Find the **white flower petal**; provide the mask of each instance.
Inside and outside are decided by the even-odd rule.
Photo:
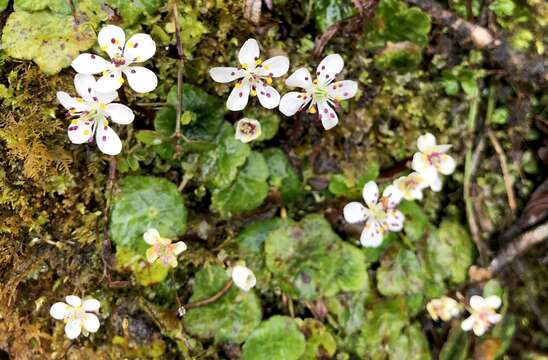
[[[66,296],[65,299],[67,304],[73,307],[77,307],[81,305],[81,300],[78,296],[72,295],[68,295],[70,296]]]
[[[68,136],[71,142],[75,144],[81,144],[91,142],[93,141],[93,127],[95,123],[95,120],[73,120],[68,128]]]
[[[130,108],[122,104],[116,103],[111,103],[106,106],[105,112],[113,122],[120,124],[129,124],[133,122],[134,118],[134,114]]]
[[[117,92],[116,91],[108,92],[101,92],[95,91],[95,95],[98,99],[100,103],[104,104],[108,104],[115,100],[118,96]]]
[[[243,69],[239,69],[235,67],[214,67],[209,70],[209,73],[213,80],[220,83],[227,83],[241,78],[245,75],[245,71]]]
[[[307,68],[300,68],[295,71],[292,75],[287,78],[285,82],[287,86],[303,88],[303,89],[308,90],[312,88],[312,81],[310,73]]]
[[[268,109],[272,109],[278,106],[280,100],[280,96],[277,90],[272,87],[259,82],[260,83],[256,83],[256,93],[259,101],[262,106]]]
[[[485,301],[485,299],[480,296],[476,295],[473,295],[470,299],[470,307],[475,310],[480,310],[486,306],[487,305]]]
[[[429,163],[425,155],[419,152],[414,154],[411,167],[423,177],[427,182],[430,177],[435,176],[437,172],[434,166]]]
[[[342,81],[334,82],[328,86],[328,94],[336,100],[343,100],[351,98],[355,96],[358,88],[357,82],[349,80],[344,80]]]
[[[95,88],[96,92],[106,93],[110,93],[115,91],[121,87],[124,81],[121,72],[117,70],[111,70],[113,71],[108,71],[104,73],[104,75],[99,78],[96,83]]]
[[[111,68],[111,63],[98,55],[85,53],[81,54],[72,61],[71,65],[74,70],[78,73],[85,74],[97,74]]]
[[[453,173],[456,167],[456,163],[454,159],[451,156],[443,154],[440,158],[440,165],[438,169],[440,173],[444,174],[445,175],[449,175]]]
[[[134,35],[129,39],[125,45],[124,50],[124,58],[128,63],[143,62],[151,58],[155,54],[156,50],[156,45],[153,39],[147,34],[140,33]]]
[[[52,305],[50,309],[50,315],[55,319],[59,320],[63,320],[67,315],[69,311],[69,306],[65,303],[61,302],[57,302]]]
[[[105,127],[105,122],[101,122],[97,124],[96,137],[96,142],[99,149],[104,153],[108,155],[116,155],[120,153],[122,148],[122,143],[118,136],[111,127],[107,125]]]
[[[440,177],[436,174],[429,179],[429,185],[431,190],[435,192],[437,192],[441,191],[443,184],[441,177]]]
[[[178,255],[185,251],[187,249],[187,245],[182,241],[180,241],[173,244],[174,246],[173,254],[176,255]]]
[[[276,78],[284,75],[288,72],[289,66],[289,59],[285,56],[275,56],[265,61],[261,64],[256,67],[256,72],[259,76],[268,77],[272,77]]]
[[[99,301],[95,299],[91,298],[90,298],[83,301],[82,306],[85,311],[92,312],[97,312],[99,309],[101,305]]]
[[[343,210],[343,215],[345,219],[348,223],[357,223],[365,221],[367,218],[367,210],[361,203],[357,202],[351,202],[346,205]]]
[[[160,235],[157,229],[153,228],[149,228],[143,235],[143,238],[146,243],[150,245],[154,245],[159,241],[160,237]]]
[[[72,339],[76,339],[81,333],[81,325],[80,321],[76,320],[77,321],[70,321],[66,323],[64,330],[67,337],[72,340]]]
[[[82,326],[83,324],[84,329],[91,333],[97,332],[100,326],[100,323],[98,317],[94,314],[90,313],[86,313],[84,316]]]
[[[154,90],[157,86],[158,80],[154,72],[146,68],[142,67],[129,67],[123,71],[128,80],[129,86],[135,91],[139,93],[146,93]]]
[[[90,106],[82,99],[75,98],[70,96],[68,93],[59,91],[56,95],[58,100],[65,109],[70,110],[74,110],[78,112],[90,110]]]
[[[362,195],[365,202],[370,208],[377,203],[379,195],[379,190],[377,185],[374,181],[370,181],[365,184],[363,189],[362,191]]]
[[[325,130],[329,130],[337,125],[339,120],[337,115],[335,111],[328,105],[326,101],[322,101],[317,103],[318,109],[318,115],[320,119]]]
[[[290,92],[283,95],[280,101],[279,106],[279,110],[286,116],[292,116],[300,110],[310,101],[311,97],[307,93],[295,92]]]
[[[101,29],[98,35],[98,42],[102,50],[108,53],[111,59],[122,54],[125,43],[125,34],[123,29],[117,26],[113,25],[107,25]]]
[[[320,83],[324,83],[329,82],[333,80],[337,74],[341,72],[344,66],[344,62],[342,58],[339,54],[332,54],[325,57],[320,63],[317,68],[316,73],[317,78]]]
[[[491,324],[495,324],[499,322],[502,319],[502,315],[500,314],[496,314],[496,313],[488,316],[488,320]]]
[[[249,291],[250,289],[256,285],[256,280],[255,276],[251,270],[247,267],[238,265],[233,268],[231,276],[233,281],[236,286],[245,291]]]
[[[384,196],[387,200],[387,208],[390,209],[395,208],[400,202],[403,196],[402,192],[398,190],[396,186],[392,185],[388,185],[383,192],[383,198]]]
[[[492,295],[485,298],[485,303],[490,307],[494,309],[498,309],[501,306],[502,302],[501,298],[499,296],[495,295]]]
[[[473,330],[475,335],[477,336],[481,336],[486,332],[488,328],[488,324],[481,321],[477,321],[474,323]]]
[[[145,254],[146,256],[147,261],[152,264],[153,263],[157,260],[159,256],[154,247],[151,247],[147,249]]]
[[[373,219],[368,219],[363,230],[361,234],[360,241],[363,247],[377,247],[381,245],[383,238],[384,230],[378,222]]]
[[[427,133],[425,134],[420,136],[417,140],[417,146],[420,152],[426,152],[436,145],[436,138],[431,133]]]
[[[461,329],[465,331],[470,331],[474,325],[475,321],[475,317],[472,315],[466,319],[462,321],[461,325]]]
[[[86,102],[91,103],[97,102],[92,98],[96,98],[94,89],[96,83],[95,79],[93,75],[85,74],[76,74],[74,78],[74,85],[79,96],[83,98]]]
[[[238,83],[231,92],[227,100],[226,106],[229,110],[234,111],[239,111],[244,109],[247,105],[250,91],[250,87],[246,80],[241,83]]]
[[[400,211],[396,210],[388,209],[390,210],[387,210],[386,224],[389,230],[393,232],[397,232],[402,230],[405,219],[405,216]]]
[[[240,64],[245,65],[250,65],[255,66],[255,61],[259,58],[260,52],[259,45],[255,39],[248,39],[242,46],[239,52],[238,56]]]

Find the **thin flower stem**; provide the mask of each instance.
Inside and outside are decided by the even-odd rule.
[[[113,189],[116,179],[116,168],[117,160],[115,156],[109,156],[109,164],[108,177],[106,187],[106,195],[105,206],[103,212],[103,221],[104,225],[103,234],[102,255],[103,265],[103,278],[107,280],[110,284],[110,275],[109,271],[112,267],[112,245],[108,233],[109,212],[112,200]]]
[[[182,306],[185,309],[189,309],[201,307],[208,305],[214,302],[224,296],[231,288],[233,284],[233,282],[231,278],[225,285],[222,289],[209,298],[192,303],[187,304]]]
[[[175,293],[175,297],[178,308],[179,310],[182,306],[182,303],[181,303],[177,293],[177,289],[176,284],[174,273],[175,270],[173,269],[169,270],[171,278],[173,288]]]

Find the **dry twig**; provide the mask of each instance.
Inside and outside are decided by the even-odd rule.
[[[505,188],[507,195],[509,205],[513,215],[515,215],[517,208],[517,203],[514,191],[507,160],[506,156],[502,147],[491,129],[487,129],[487,134],[499,158],[501,168],[503,175],[503,179]]]

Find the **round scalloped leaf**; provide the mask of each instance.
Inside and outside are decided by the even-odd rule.
[[[174,240],[185,232],[187,212],[181,195],[177,190],[176,185],[164,179],[150,176],[130,176],[122,179],[121,194],[115,200],[112,208],[109,225],[110,235],[116,245],[131,248],[142,255],[149,245],[144,242],[143,235],[149,228],[156,228],[162,236]]]
[[[306,342],[305,353],[298,360],[313,360],[325,358],[332,358],[336,352],[337,346],[336,342],[332,334],[328,330],[322,322],[308,318],[303,320],[297,319],[301,333],[306,334]]]
[[[298,329],[295,320],[289,317],[283,316],[274,316],[259,325],[247,339],[242,348],[241,360],[255,360],[270,359],[297,360],[304,354],[306,344],[304,335]]]
[[[246,292],[241,290],[234,285],[226,294],[218,300],[206,306],[189,309],[183,320],[185,330],[193,336],[203,339],[214,339],[216,343],[227,342],[239,344],[243,342],[259,324],[261,320],[261,304],[253,290]],[[191,303],[208,298],[220,291],[229,279],[226,270],[218,266],[206,266],[197,273],[195,279],[195,284],[190,302]]]

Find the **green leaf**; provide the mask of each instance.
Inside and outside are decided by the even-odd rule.
[[[327,357],[330,358],[335,354],[337,347],[335,339],[323,324],[317,320],[313,319],[307,319],[301,320],[297,319],[297,322],[302,333],[306,334],[306,345],[304,354],[298,360],[314,360]]]
[[[516,10],[516,5],[513,0],[495,0],[489,5],[489,9],[491,10],[499,17],[507,16],[508,17],[513,15],[515,10]]]
[[[353,292],[362,291],[369,292],[369,277],[367,272],[365,256],[361,250],[350,244],[343,242],[341,252],[341,267],[336,272],[334,280],[339,290],[343,292]]]
[[[24,10],[22,11],[34,12],[42,10],[46,10],[50,9],[54,12],[67,15],[71,15],[71,9],[68,1],[64,0],[14,0],[14,9],[17,11]]]
[[[333,231],[329,223],[322,217],[318,215],[308,215],[298,223],[282,227],[270,233],[265,242],[266,263],[268,268],[273,274],[275,280],[279,283],[281,288],[290,295],[305,300],[314,300],[324,295],[332,286],[331,282],[335,280],[337,271],[341,266],[341,240]]]
[[[162,144],[164,140],[164,136],[158,132],[157,131],[147,130],[141,130],[136,133],[136,137],[138,140],[146,145],[158,145]]]
[[[223,189],[217,189],[212,192],[212,209],[220,214],[225,218],[240,213],[252,210],[260,206],[268,194],[268,185],[266,182],[268,175],[268,168],[263,156],[257,152],[251,152],[247,158],[247,162],[238,174],[234,183],[227,188]]]
[[[9,0],[0,0],[0,11],[4,11],[7,8]]]
[[[491,122],[495,124],[506,124],[508,121],[509,116],[509,112],[508,108],[504,107],[500,107],[500,108],[495,109],[491,118]]]
[[[167,276],[169,271],[168,267],[163,266],[161,262],[156,262],[152,264],[148,263],[143,257],[135,252],[131,249],[123,246],[118,246],[116,249],[116,268],[119,272],[125,269],[130,269],[133,273],[138,284],[145,286],[149,286],[163,281]]]
[[[4,27],[1,43],[3,49],[7,55],[13,58],[25,60],[33,60],[45,74],[56,74],[62,69],[70,65],[72,61],[80,52],[89,48],[95,43],[96,38],[92,28],[89,23],[75,24],[72,15],[53,14],[45,11],[31,13],[24,11],[16,11],[10,14]]]
[[[343,293],[338,295],[326,298],[325,302],[330,314],[335,316],[338,324],[339,324],[347,335],[352,335],[362,328],[365,318],[365,304],[366,300],[369,296],[368,291],[363,292]]]
[[[473,261],[473,251],[474,247],[466,230],[463,226],[455,222],[444,220],[440,226],[437,236],[433,235],[428,237],[427,246],[428,257],[432,264],[433,270],[441,274],[443,278],[447,278],[455,284],[459,284],[465,281],[467,277],[467,272]]]
[[[448,336],[447,340],[443,346],[440,353],[439,358],[441,360],[464,360],[468,359],[468,353],[470,345],[469,340],[468,334],[461,329],[460,323],[456,323],[451,329]]]
[[[484,285],[483,292],[483,297],[485,298],[492,295],[496,295],[502,299],[504,294],[504,289],[499,281],[495,279],[491,279]]]
[[[397,252],[393,251],[385,256],[382,260],[380,268],[377,271],[377,285],[379,292],[383,295],[388,296],[404,294],[408,295],[420,293],[424,289],[425,275],[424,271],[414,252],[401,248]]]
[[[432,226],[426,214],[423,210],[420,205],[413,201],[407,201],[405,200],[400,203],[398,209],[405,215],[404,232],[409,239],[414,242],[418,242],[420,240],[431,230]]]
[[[234,285],[222,298],[206,306],[189,309],[183,319],[183,324],[186,331],[192,335],[202,339],[214,339],[215,343],[226,342],[240,344],[248,337],[261,321],[261,305],[253,290],[246,292],[241,290]],[[229,278],[226,270],[216,265],[211,266],[207,265],[196,273],[193,294],[189,302],[191,303],[209,298],[222,289]]]
[[[389,351],[388,351],[390,359],[422,360],[428,360],[432,359],[429,348],[428,342],[419,325],[411,325],[405,329],[405,331],[388,347]]]
[[[305,351],[306,344],[304,335],[298,330],[296,322],[292,318],[284,316],[274,316],[269,319],[261,323],[251,334],[243,345],[241,357],[242,360],[256,360],[271,359],[296,360],[300,358]]]
[[[268,181],[270,185],[276,187],[280,192],[284,202],[290,202],[302,197],[303,193],[303,186],[298,176],[291,166],[287,158],[281,149],[275,148],[271,148],[263,151],[262,153],[264,156],[269,169],[269,177]]]
[[[110,235],[116,246],[125,246],[142,255],[148,246],[143,239],[143,234],[150,228],[156,228],[163,237],[174,239],[185,233],[187,212],[181,195],[177,190],[176,185],[164,179],[148,176],[129,176],[121,180],[121,195],[114,199],[109,224]]]
[[[389,42],[382,52],[375,57],[375,67],[380,70],[383,71],[390,69],[394,69],[403,72],[407,72],[416,68],[422,62],[422,49],[417,45],[408,41],[396,43]]]
[[[105,0],[105,4],[109,5],[114,8],[124,21],[124,25],[129,27],[141,21],[147,17],[151,17],[157,14],[160,8],[165,4],[166,0]]]
[[[334,196],[341,196],[350,199],[360,199],[363,187],[368,181],[374,180],[379,176],[380,170],[379,164],[375,161],[371,161],[359,169],[363,172],[358,177],[346,176],[343,174],[336,174],[331,177],[328,189]]]
[[[313,8],[316,20],[316,24],[320,32],[324,32],[328,27],[345,18],[353,15],[354,8],[350,1],[332,0],[313,0]]]

